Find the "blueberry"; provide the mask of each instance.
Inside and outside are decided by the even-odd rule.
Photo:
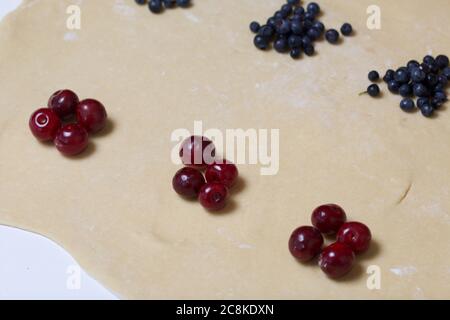
[[[319,21],[316,21],[314,22],[312,27],[316,29],[322,33],[325,31],[325,27],[323,23]]]
[[[400,83],[407,83],[410,79],[409,73],[407,69],[408,68],[403,67],[401,68],[399,68],[395,73],[394,80]]]
[[[291,14],[293,10],[292,6],[290,4],[286,4],[282,6],[281,10],[286,17],[290,15],[291,15]]]
[[[441,69],[443,69],[449,66],[449,58],[447,56],[443,55],[439,55],[435,58],[437,66]]]
[[[430,55],[428,55],[423,58],[423,63],[430,65],[435,63],[435,59]]]
[[[420,110],[423,106],[423,105],[428,104],[429,104],[429,101],[431,101],[427,98],[423,98],[425,97],[417,99],[417,105]]]
[[[300,48],[293,48],[290,52],[290,56],[294,59],[298,59],[300,57],[301,53],[301,52]]]
[[[287,3],[292,6],[297,6],[300,2],[300,0],[287,0]]]
[[[320,39],[321,34],[322,33],[318,30],[314,28],[312,28],[308,30],[307,35],[310,39],[314,41],[318,39],[319,37]]]
[[[183,7],[181,8],[186,8],[190,6],[191,5],[191,1],[189,0],[176,0],[178,6]]]
[[[443,102],[436,98],[432,98],[430,101],[430,104],[432,108],[436,110],[441,108],[440,107],[443,105]]]
[[[176,3],[176,1],[174,0],[162,0],[164,7],[169,9],[175,7]]]
[[[147,0],[135,0],[135,2],[139,5],[145,5],[147,2]]]
[[[325,36],[327,41],[332,44],[336,44],[338,42],[339,38],[339,34],[335,29],[331,29],[327,31]]]
[[[313,45],[311,44],[304,46],[303,49],[306,55],[309,56],[313,56],[315,52],[315,49]]]
[[[368,87],[367,92],[371,97],[375,97],[379,96],[380,92],[380,89],[378,85],[377,84],[373,84]]]
[[[438,76],[434,74],[431,73],[427,75],[425,81],[428,86],[432,88],[433,87],[438,83]]]
[[[388,70],[387,70],[384,77],[383,78],[384,82],[388,83],[389,81],[394,80],[395,72],[394,70],[390,69]]]
[[[267,20],[266,24],[271,27],[273,28],[277,27],[276,26],[277,19],[275,17],[271,17]]]
[[[293,34],[288,37],[288,44],[289,48],[293,49],[296,48],[301,48],[302,46],[302,40],[301,36],[295,35]]]
[[[446,76],[447,79],[450,80],[450,67],[447,67],[443,69],[442,74],[442,75]]]
[[[393,80],[392,80],[388,82],[388,87],[389,91],[395,94],[397,94],[399,91],[400,85],[397,81]]]
[[[446,96],[445,92],[441,91],[437,91],[436,93],[435,91],[434,98],[441,102],[446,102],[447,100],[447,94]]]
[[[294,34],[299,35],[301,35],[303,32],[303,25],[301,21],[297,20],[292,20],[291,25],[291,30]]]
[[[353,29],[352,25],[348,23],[344,23],[341,28],[340,30],[343,35],[346,36],[350,36],[352,34],[353,30]]]
[[[413,67],[411,70],[411,80],[416,83],[419,83],[425,80],[426,76],[426,73],[418,67]]]
[[[276,31],[280,34],[287,34],[289,33],[291,29],[291,25],[290,21],[286,19],[282,19],[282,20],[277,21],[276,27]]]
[[[420,67],[420,63],[418,61],[414,60],[410,60],[407,65],[408,70],[410,70],[410,71],[415,68],[419,68]]]
[[[438,82],[441,86],[445,87],[448,83],[448,80],[446,76],[442,74],[438,76]]]
[[[320,10],[320,6],[317,3],[313,2],[312,2],[307,5],[307,12],[313,13],[315,15],[319,14],[321,9]]]
[[[264,50],[268,48],[269,43],[268,38],[260,35],[256,35],[254,39],[254,45],[259,49]]]
[[[304,14],[304,19],[307,20],[311,21],[311,22],[316,18],[316,14],[312,12],[309,12],[309,11]]]
[[[380,77],[379,73],[377,71],[373,70],[374,71],[370,71],[368,75],[368,79],[373,82],[378,81]]]
[[[413,92],[415,96],[420,97],[427,97],[429,96],[429,92],[426,86],[422,84],[418,83],[419,84],[414,84],[413,88]]]
[[[403,111],[408,112],[410,112],[414,110],[415,109],[415,105],[413,100],[409,98],[404,98],[400,103],[400,107]]]
[[[311,40],[308,36],[304,36],[303,38],[302,36],[302,46],[305,50],[305,48],[312,45],[312,41]]]
[[[313,23],[311,20],[304,20],[303,23],[304,28],[307,30],[309,30],[311,27],[312,29]]]
[[[149,10],[154,13],[159,13],[161,12],[163,8],[161,0],[150,0],[148,4]]]
[[[430,103],[425,103],[420,109],[423,116],[428,117],[432,117],[434,113],[434,110]]]
[[[420,65],[420,69],[426,73],[427,74],[431,72],[431,67],[427,64],[423,63]]]
[[[268,38],[269,38],[274,35],[274,30],[271,26],[265,25],[261,27],[258,32],[258,35]]]
[[[405,97],[405,98],[410,96],[412,92],[412,89],[410,85],[408,84],[404,84],[400,86],[399,90],[399,94],[403,97]]]
[[[283,37],[279,37],[274,43],[274,47],[277,52],[282,53],[286,52],[288,48],[288,44],[287,40]]]
[[[250,26],[250,30],[254,33],[258,33],[258,32],[260,29],[261,28],[259,23],[255,21],[254,21],[252,22],[251,22]]]
[[[278,20],[284,19],[286,17],[284,13],[280,10],[281,11],[276,11],[274,15],[274,18]]]
[[[299,7],[297,7],[294,11],[294,15],[296,15],[303,16],[305,13],[305,9],[301,6]]]
[[[429,69],[429,72],[436,73],[440,72],[439,71],[439,68],[436,62],[428,64],[427,65]]]

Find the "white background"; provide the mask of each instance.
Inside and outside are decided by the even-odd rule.
[[[80,269],[75,260],[64,250],[53,242],[41,236],[10,227],[0,226],[0,299],[116,299],[116,297],[97,282]],[[0,20],[9,12],[13,10],[20,4],[21,0],[0,0]]]

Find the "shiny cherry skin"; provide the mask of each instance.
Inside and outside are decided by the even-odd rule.
[[[202,173],[194,168],[185,167],[179,170],[174,176],[172,181],[172,185],[175,191],[180,195],[189,198],[194,198],[198,197],[201,187],[206,183]]]
[[[342,225],[337,235],[337,242],[342,243],[346,245],[352,249],[356,254],[362,253],[368,250],[372,237],[370,229],[364,224],[359,222],[349,222]]]
[[[73,91],[65,89],[66,90],[60,90],[54,93],[49,99],[48,103],[48,107],[54,111],[58,116],[62,120],[68,119],[75,114],[77,104],[79,103],[79,99],[77,95]]]
[[[208,166],[205,172],[206,182],[214,182],[221,183],[230,188],[234,186],[237,180],[239,173],[237,167],[232,163],[228,161],[224,160],[224,161],[215,163]]]
[[[73,156],[78,154],[85,150],[88,144],[88,134],[86,130],[81,126],[77,124],[67,124],[60,129],[57,134],[54,141],[56,148],[64,155],[69,156]]]
[[[184,165],[204,169],[208,164],[212,164],[214,162],[215,152],[215,147],[212,141],[205,137],[197,136],[191,136],[183,141],[179,153],[180,157]]]
[[[313,227],[309,226],[302,226],[293,231],[290,237],[289,242],[289,249],[292,255],[301,262],[305,262],[309,261],[315,257],[319,254],[322,248],[324,241],[323,237],[319,230]]]
[[[355,260],[355,255],[351,248],[350,248],[344,244],[336,242],[325,248],[322,252],[319,257],[319,265],[322,270],[328,277],[333,278],[339,278],[343,276],[349,272],[352,268]]]
[[[105,108],[102,103],[96,100],[92,99],[87,99],[78,103],[76,107],[76,114],[77,122],[87,130],[91,134],[96,133],[102,130],[106,126],[107,118],[107,113]]]
[[[198,198],[202,206],[206,209],[212,211],[217,211],[222,209],[226,206],[226,202],[228,195],[228,191],[227,187],[223,184],[217,183],[206,183],[200,190],[199,196]]]
[[[311,217],[311,221],[314,226],[321,232],[326,235],[335,234],[338,232],[340,227],[345,223],[346,219],[346,214],[343,209],[339,206],[334,204],[328,204],[317,207],[313,212]]]
[[[52,141],[55,137],[58,131],[61,127],[61,122],[59,118],[54,111],[48,108],[41,108],[33,113],[29,120],[29,126],[32,133],[38,140],[46,142],[47,141]]]

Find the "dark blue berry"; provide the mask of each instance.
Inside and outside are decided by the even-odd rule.
[[[316,15],[320,13],[320,7],[317,3],[313,2],[312,2],[307,5],[307,12],[314,13],[312,14]]]
[[[290,56],[294,59],[298,59],[300,57],[301,53],[301,52],[300,48],[293,48],[290,53]]]
[[[276,27],[276,31],[280,34],[287,34],[289,33],[291,29],[291,25],[290,21],[286,19],[282,19],[282,20],[277,21]]]
[[[300,0],[287,0],[287,3],[293,6],[297,6],[300,2]]]
[[[147,0],[135,0],[135,2],[139,5],[145,5],[147,2]]]
[[[258,32],[260,29],[261,28],[259,23],[255,21],[254,21],[252,22],[251,22],[250,26],[250,30],[254,33],[258,33]]]
[[[260,35],[256,35],[254,39],[254,45],[259,49],[264,50],[268,48],[269,43],[268,38]]]
[[[327,31],[325,36],[327,41],[332,44],[336,44],[338,42],[339,38],[339,34],[335,29],[331,29]]]
[[[292,13],[293,9],[291,5],[287,4],[286,4],[282,6],[281,10],[286,17],[290,15]]]
[[[299,35],[301,35],[303,32],[304,31],[302,22],[298,20],[293,20],[291,23],[291,30],[294,34]]]
[[[307,30],[311,28],[312,28],[313,24],[313,21],[311,20],[304,20],[303,23],[304,28]]]
[[[258,35],[268,38],[272,37],[274,34],[274,30],[271,26],[265,25],[260,28],[258,32]]]
[[[163,8],[161,0],[150,0],[148,4],[149,8],[150,11],[154,13],[159,13],[161,12]]]
[[[418,67],[415,67],[410,70],[411,75],[411,80],[416,83],[419,83],[425,80],[426,76],[426,73]]]
[[[368,87],[367,92],[371,97],[375,97],[379,96],[380,92],[380,89],[378,85],[377,84],[373,84]]]
[[[446,96],[445,92],[441,91],[437,91],[436,93],[435,91],[434,98],[441,102],[446,102],[447,100],[447,94]]]
[[[416,83],[418,84],[414,84],[413,88],[413,92],[415,96],[420,97],[427,97],[429,96],[429,92],[426,86],[420,83]]]
[[[312,27],[317,30],[321,32],[322,34],[325,30],[325,27],[323,23],[319,21],[316,21],[314,22]]]
[[[449,58],[447,56],[443,55],[440,55],[436,57],[436,63],[439,68],[439,69],[443,69],[449,66]]]
[[[350,36],[352,34],[353,30],[353,29],[352,25],[348,23],[344,23],[341,28],[341,33],[345,36]]]
[[[310,28],[307,33],[307,35],[310,39],[314,41],[318,39],[321,35],[321,32],[318,30],[314,28]]]
[[[373,82],[378,81],[380,77],[379,73],[377,71],[373,70],[374,71],[370,71],[368,75],[368,79]]]
[[[174,8],[176,4],[176,1],[174,0],[162,0],[164,7],[170,9],[170,8]]]
[[[286,39],[282,37],[275,40],[274,44],[274,48],[277,52],[282,53],[286,52],[288,48],[288,44]]]
[[[183,7],[181,8],[186,8],[190,6],[191,2],[190,0],[176,0],[178,6]]]
[[[394,80],[400,83],[405,83],[409,82],[410,78],[409,73],[407,69],[408,68],[403,67],[401,68],[399,68],[395,73]]]
[[[403,97],[409,97],[412,93],[412,89],[410,85],[408,84],[404,84],[400,86],[399,90],[399,94]]]
[[[304,8],[300,6],[301,7],[297,7],[294,11],[294,15],[303,16],[305,14],[305,10]]]
[[[426,103],[420,109],[423,116],[428,117],[432,117],[434,113],[434,108],[430,105],[432,104]]]
[[[430,101],[430,105],[431,105],[433,109],[437,110],[440,109],[440,108],[443,104],[443,102],[436,98],[432,98]]]
[[[429,55],[425,56],[423,59],[423,63],[430,65],[435,63],[435,61],[434,57],[433,57]]]
[[[304,36],[303,38],[302,36],[302,46],[305,50],[305,48],[312,45],[312,41],[311,40],[308,36]]]
[[[395,72],[394,70],[390,69],[388,71],[387,69],[385,76],[383,78],[384,82],[388,83],[389,81],[394,80]]]
[[[272,17],[268,19],[266,23],[269,26],[275,29],[276,27],[276,25],[277,19],[273,17]]]
[[[284,19],[287,16],[280,10],[278,11],[276,11],[274,15],[274,18],[278,20]]]
[[[447,77],[448,80],[450,80],[450,67],[446,67],[442,72],[443,75]]]
[[[420,63],[418,61],[414,60],[410,60],[407,65],[408,70],[410,70],[410,71],[415,68],[419,68],[420,67]]]
[[[426,73],[427,74],[431,72],[431,67],[427,64],[423,63],[420,65],[420,69]]]
[[[395,94],[397,94],[399,90],[400,86],[400,85],[397,81],[393,80],[392,80],[388,82],[388,87],[389,91]]]
[[[313,22],[316,16],[316,14],[312,12],[309,12],[309,11],[304,14],[304,19],[307,21]]]
[[[304,53],[308,56],[313,56],[315,52],[315,49],[313,45],[312,44],[308,44],[310,45],[307,45],[303,47]]]
[[[438,76],[438,83],[443,87],[444,87],[448,84],[448,80],[446,76],[442,74]]]
[[[302,46],[302,40],[301,36],[295,35],[293,34],[288,37],[288,44],[289,48],[293,49],[296,48],[301,48]]]
[[[431,101],[427,98],[424,97],[422,98],[417,99],[417,105],[420,110],[423,106],[423,105],[428,104],[429,104],[429,101]]]
[[[438,82],[438,76],[434,74],[431,73],[426,76],[425,83],[431,88],[435,86]]]
[[[403,111],[407,112],[411,112],[414,111],[415,107],[414,101],[413,100],[409,98],[404,98],[400,103],[400,107]]]

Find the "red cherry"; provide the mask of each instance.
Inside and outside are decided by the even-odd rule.
[[[212,211],[216,211],[220,210],[224,208],[226,204],[226,200],[228,196],[228,190],[226,186],[222,184],[218,183],[206,183],[200,190],[199,196],[199,200],[202,206],[207,209]]]
[[[323,233],[328,235],[337,233],[339,229],[346,220],[346,215],[343,209],[337,205],[333,204],[327,204],[319,207],[314,210],[311,217],[312,224]]]
[[[342,225],[337,235],[337,242],[345,244],[348,246],[357,254],[361,253],[368,250],[372,238],[370,229],[364,224],[359,222],[349,222]]]
[[[186,197],[193,198],[198,197],[201,187],[205,184],[205,180],[201,172],[193,168],[186,167],[181,169],[177,172],[173,178],[172,183],[174,190],[179,194]]]
[[[205,168],[207,164],[211,164],[214,162],[215,152],[215,147],[212,141],[205,137],[197,136],[191,136],[182,142],[179,154],[183,164],[189,166],[200,168]]]
[[[80,153],[85,150],[88,144],[88,134],[86,130],[81,126],[77,124],[69,124],[62,127],[58,132],[54,141],[57,149],[63,154],[67,156],[72,156]]]
[[[61,122],[59,118],[51,109],[45,108],[41,108],[33,113],[29,120],[29,126],[34,136],[38,139],[42,141],[50,141],[54,139],[57,133],[61,126]]]
[[[340,243],[334,243],[324,249],[320,255],[319,260],[319,265],[323,272],[331,278],[338,278],[343,276],[349,272],[352,269],[355,258],[355,254],[349,247],[344,244]]]
[[[225,184],[230,189],[235,183],[238,177],[238,170],[236,166],[232,163],[226,161],[226,160],[221,163],[215,163],[208,166],[205,172],[205,175],[207,182],[215,182]]]
[[[65,89],[67,90],[61,90],[54,93],[50,98],[48,102],[48,107],[52,109],[56,113],[61,120],[66,119],[70,117],[75,114],[76,107],[79,101],[78,97],[73,91]]]
[[[292,255],[299,260],[303,262],[309,261],[319,254],[323,244],[324,240],[322,235],[319,230],[313,227],[309,226],[300,227],[293,232],[289,240],[289,249]]]
[[[101,131],[106,125],[107,115],[105,107],[99,101],[92,99],[87,99],[80,102],[76,107],[76,116],[78,123],[86,129],[90,133],[95,133]]]

